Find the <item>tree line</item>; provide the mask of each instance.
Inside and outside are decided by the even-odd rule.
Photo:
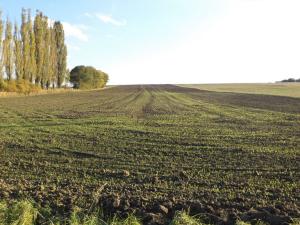
[[[13,24],[8,17],[5,22],[2,18],[2,14],[0,11],[0,90],[14,91],[18,91],[18,89],[31,88],[47,89],[50,88],[61,88],[67,77],[67,48],[65,42],[65,38],[63,26],[60,21],[51,22],[51,20],[41,12],[37,11],[33,19],[32,17],[30,9],[22,9],[21,16],[21,22],[20,27],[17,22]]]
[[[300,82],[300,78],[298,79],[292,78],[288,78],[290,79],[285,79],[280,82]]]

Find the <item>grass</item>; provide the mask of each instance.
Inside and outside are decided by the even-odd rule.
[[[174,218],[172,222],[171,221],[170,225],[202,225],[203,223],[199,220],[195,218],[188,215],[187,213],[183,212],[177,212],[177,213]]]
[[[15,202],[8,206],[5,202],[0,204],[0,225],[33,225],[38,224],[37,214],[38,216],[38,210],[34,208],[33,204],[25,199],[25,201]],[[76,225],[142,225],[141,221],[136,217],[130,214],[126,219],[121,219],[117,217],[112,218],[106,223],[100,213],[96,213],[90,216],[82,214],[78,209],[73,211],[69,218],[67,222],[63,222],[63,224]],[[201,225],[202,223],[185,213],[181,212],[178,212],[173,220],[169,225]],[[53,224],[57,225],[62,223],[59,222],[52,222],[50,219],[46,224]]]
[[[43,217],[33,205],[30,201],[25,200],[18,202],[14,202],[9,205],[2,202],[0,205],[0,225],[35,225],[40,224],[38,221],[38,216]],[[83,214],[78,210],[73,211],[70,217],[67,221],[57,221],[60,219],[54,219],[58,222],[54,222],[50,220],[43,224],[59,225],[63,224],[74,225],[142,225],[142,221],[133,215],[129,215],[126,219],[122,219],[115,217],[106,222],[104,220],[101,214],[95,213],[89,216]],[[178,211],[168,225],[206,225],[195,217],[189,215],[185,212],[180,212]],[[241,221],[237,221],[234,225],[249,225],[251,224]],[[254,223],[257,225],[263,225],[264,223],[260,222]],[[290,225],[295,225],[300,224],[296,222]]]
[[[3,203],[0,204],[0,224],[3,225],[33,225],[35,222],[37,218],[37,211],[29,201],[21,201],[16,203],[15,203],[9,207],[7,204]]]
[[[105,217],[118,215],[122,218],[133,213],[143,217],[142,212],[161,213],[154,206],[158,203],[166,206],[169,211],[168,222],[177,210],[190,210],[191,215],[203,214],[212,215],[225,220],[233,211],[240,217],[253,208],[262,212],[267,211],[280,216],[300,217],[296,212],[299,211],[300,169],[299,161],[300,153],[300,100],[295,98],[249,94],[212,92],[169,85],[152,86],[119,86],[100,91],[71,92],[32,96],[0,98],[0,198],[7,201],[25,199],[33,199],[39,207],[49,209],[48,218],[67,218],[76,207],[88,211],[92,203],[103,209]]]
[[[203,90],[211,91],[226,92],[240,93],[259,94],[271,95],[282,96],[295,97],[299,98],[300,96],[300,84],[298,83],[282,83],[254,84],[248,83],[250,84],[200,84],[182,85],[180,86],[196,88]]]

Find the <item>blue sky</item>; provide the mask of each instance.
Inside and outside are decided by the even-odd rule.
[[[22,7],[41,10],[50,18],[64,23],[69,54],[68,59],[68,65],[70,69],[77,65],[91,65],[103,70],[110,74],[111,84],[158,83],[205,83],[228,82],[271,82],[291,76],[300,77],[300,47],[298,43],[300,39],[299,29],[300,25],[300,5],[298,0],[152,0],[19,0],[7,1],[0,0],[0,6],[5,16],[9,16],[13,20],[19,20]]]

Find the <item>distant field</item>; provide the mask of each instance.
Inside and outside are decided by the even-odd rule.
[[[181,85],[179,86],[187,87],[191,87],[209,91],[228,92],[240,93],[259,94],[274,95],[279,96],[300,97],[300,83],[276,83],[272,84],[199,84]]]
[[[107,215],[133,213],[146,218],[154,214],[167,223],[177,210],[187,210],[193,215],[201,215],[206,222],[216,224],[230,224],[237,219],[275,221],[280,225],[300,215],[300,99],[280,96],[214,92],[168,85],[119,86],[99,91],[70,92],[26,97],[0,98],[0,200],[19,199],[29,198],[50,210],[47,215],[65,215],[78,206],[88,211],[92,203],[96,201]]]

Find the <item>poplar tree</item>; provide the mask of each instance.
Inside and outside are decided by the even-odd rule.
[[[29,31],[28,27],[29,25],[27,19],[27,12],[23,7],[22,12],[22,18],[21,33],[23,49],[23,71],[24,69],[23,75],[24,73],[23,79],[28,80],[29,80],[30,72],[30,39],[28,29]]]
[[[65,79],[67,68],[67,49],[65,44],[65,40],[63,26],[60,21],[56,21],[54,24],[54,28],[56,41],[56,45],[57,49],[56,48],[57,54],[56,53],[57,58],[57,87],[60,88]]]
[[[51,35],[50,33],[51,31],[48,26],[48,20],[46,17],[43,22],[44,23],[44,27],[46,31],[45,34],[45,52],[44,57],[45,57],[43,69],[43,76],[42,74],[43,80],[42,78],[43,87],[45,87],[48,89],[50,86],[51,68],[50,55],[51,57],[50,48]]]
[[[5,26],[1,18],[1,10],[0,13],[0,81],[4,78],[11,81],[12,79],[29,81],[34,84],[39,85],[43,88],[56,87],[61,87],[67,76],[67,48],[65,44],[65,38],[63,26],[60,22],[56,21],[53,26],[49,25],[49,21],[48,17],[44,16],[42,12],[37,11],[36,15],[32,21],[31,12],[32,11],[23,9],[21,15],[21,23],[19,27],[18,23],[14,23],[14,30],[12,24],[8,18],[5,22]],[[2,40],[3,32],[4,34],[4,40]]]
[[[3,28],[2,12],[1,10],[0,13],[0,82],[3,78],[3,48],[2,44]]]
[[[44,32],[43,28],[42,23],[43,14],[41,12],[37,11],[37,14],[34,21],[34,31],[36,47],[35,55],[36,63],[36,71],[35,84],[39,84],[41,83],[44,61],[44,39],[43,41],[44,36]]]
[[[23,79],[24,75],[23,76],[24,71],[23,66],[23,62],[22,45],[22,41],[20,40],[19,33],[19,29],[17,23],[15,23],[14,34],[14,56],[15,62],[14,60],[15,66],[15,71],[16,79],[18,80]]]
[[[36,54],[36,50],[35,35],[33,29],[33,25],[32,21],[31,14],[30,10],[28,10],[28,20],[27,18],[28,26],[28,30],[30,42],[30,61],[29,78],[30,82],[34,83],[33,82],[35,78],[37,70],[36,65],[36,60],[35,56]]]
[[[10,80],[12,79],[13,71],[14,67],[13,56],[15,54],[13,54],[12,31],[12,24],[9,19],[7,19],[6,24],[5,34],[5,38],[3,42],[3,46],[4,62],[5,71],[7,79]]]
[[[49,73],[50,81],[53,89],[55,86],[57,82],[57,76],[58,72],[57,67],[57,50],[56,41],[55,32],[53,28],[51,28],[50,31],[50,69]]]

